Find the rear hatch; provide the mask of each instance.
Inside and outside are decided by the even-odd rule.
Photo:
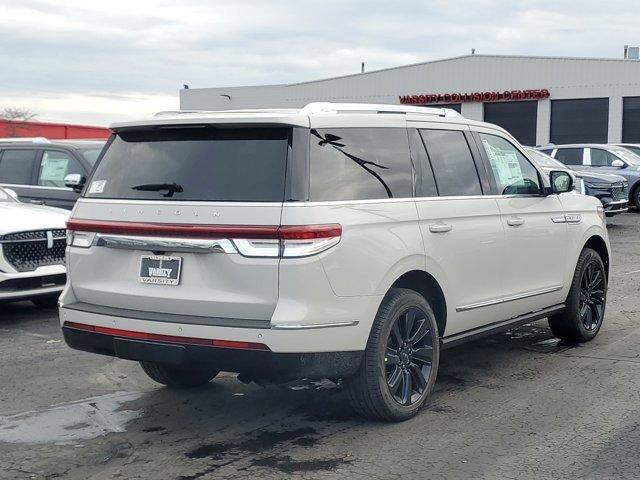
[[[262,322],[270,320],[278,298],[278,246],[277,235],[285,192],[285,175],[292,131],[289,127],[260,128],[206,126],[135,128],[117,132],[109,143],[86,187],[84,196],[77,204],[70,222],[69,277],[76,300],[86,305],[162,314],[190,316],[189,323],[216,324],[242,319]],[[164,319],[161,315],[151,316],[128,312],[132,317]]]

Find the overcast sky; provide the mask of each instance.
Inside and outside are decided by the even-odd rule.
[[[178,91],[185,82],[192,87],[230,86],[295,82],[359,72],[361,60],[370,70],[466,54],[475,46],[477,53],[496,54],[621,57],[624,44],[640,45],[640,10],[634,1],[491,0],[461,1],[420,0],[399,2],[371,0],[355,1],[289,1],[197,0],[175,1],[111,0],[0,0],[0,106],[26,107],[38,113],[38,119],[102,124],[121,119],[145,116],[162,109],[178,109]]]

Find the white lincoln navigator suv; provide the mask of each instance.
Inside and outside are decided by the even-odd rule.
[[[113,132],[68,221],[68,282],[60,300],[60,317],[65,340],[72,348],[138,361],[150,378],[172,387],[192,387],[208,383],[219,371],[236,372],[248,380],[273,381],[323,377],[341,380],[355,409],[366,416],[401,421],[414,415],[429,396],[436,379],[440,349],[546,317],[552,330],[561,339],[577,342],[591,340],[601,328],[605,307],[610,251],[602,207],[598,199],[574,193],[571,175],[564,171],[541,172],[514,138],[497,126],[464,119],[449,110],[381,105],[313,103],[301,109],[163,113],[147,120],[112,125]]]

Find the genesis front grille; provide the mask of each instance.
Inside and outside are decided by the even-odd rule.
[[[0,237],[0,242],[5,259],[19,272],[32,271],[41,266],[64,264],[66,243],[66,231],[63,229],[55,229],[53,230],[44,230],[12,233]]]

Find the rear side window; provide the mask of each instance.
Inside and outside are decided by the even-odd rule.
[[[444,130],[425,130],[420,130],[433,171],[438,192],[440,196],[458,196],[483,195],[476,167],[468,144],[462,131]]]
[[[291,128],[224,128],[202,127],[198,128],[168,128],[122,132],[116,134],[98,165],[86,190],[86,197],[157,200],[213,201],[282,201],[284,197],[286,162]]]
[[[406,128],[338,128],[311,130],[310,143],[310,197],[312,201],[330,201],[398,198],[412,197],[412,170]]]
[[[425,149],[421,136],[416,129],[412,128],[408,130],[412,161],[415,168],[415,191],[416,197],[434,197],[438,196],[434,175],[428,158]]]
[[[17,184],[28,185],[32,184],[32,176],[36,153],[36,150],[27,150],[22,149],[18,150],[5,150],[0,158],[0,182],[10,184]]]
[[[555,158],[562,163],[566,165],[583,165],[583,148],[567,148],[565,149],[558,149],[556,153]]]

